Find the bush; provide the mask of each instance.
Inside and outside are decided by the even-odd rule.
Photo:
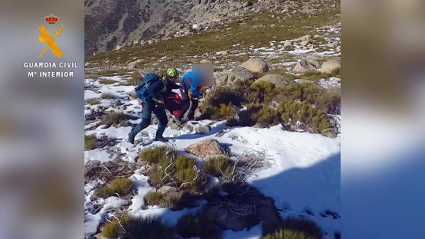
[[[95,105],[100,103],[99,99],[93,98],[86,100],[86,103],[91,105]]]
[[[236,111],[230,102],[228,105],[224,104],[222,104],[221,103],[220,108],[214,109],[214,113],[212,114],[211,118],[215,120],[228,120],[234,118],[235,113]]]
[[[265,81],[259,81],[261,82],[256,82],[251,85],[251,95],[249,99],[247,99],[252,101],[250,102],[263,103],[268,104],[273,100],[274,96],[278,94],[280,92],[276,89],[275,85],[269,82]]]
[[[200,237],[201,239],[206,238],[221,238],[221,234],[222,232],[220,228],[211,220],[203,213],[198,213],[193,215],[191,214],[186,215],[180,218],[176,225],[176,230],[179,235],[184,238]]]
[[[86,135],[84,136],[85,144],[84,149],[87,150],[91,150],[95,148],[96,140],[97,139],[95,134],[91,135]]]
[[[275,231],[270,232],[266,232],[265,239],[278,239],[283,238],[288,239],[286,238],[293,239],[322,239],[323,232],[322,231],[315,222],[304,218],[296,218],[290,217],[281,221],[278,227],[273,230]]]
[[[97,188],[96,195],[97,196],[101,198],[107,198],[113,196],[117,194],[120,196],[124,196],[131,192],[132,186],[132,182],[127,178],[115,178],[107,185],[98,189]]]
[[[176,162],[175,161],[176,172],[176,176],[178,180],[182,183],[188,183],[193,182],[195,178],[197,178],[198,173],[195,167],[195,162],[197,161],[193,158],[188,157],[184,156],[178,156]]]
[[[300,102],[284,101],[279,105],[279,111],[281,114],[281,119],[284,124],[294,126],[298,121],[302,123],[306,126],[308,131],[314,133],[321,133],[322,130],[328,129],[332,127],[324,112],[316,109],[310,106],[306,102],[298,103]]]
[[[107,238],[118,238],[120,230],[120,226],[117,220],[113,220],[113,221],[105,223],[105,224],[102,229],[102,235]]]
[[[268,127],[279,124],[280,119],[279,121],[279,116],[277,110],[274,108],[268,105],[263,105],[259,110],[252,115],[252,118],[256,121],[258,126],[263,127]]]
[[[101,96],[102,99],[115,99],[115,95],[114,95],[110,93],[102,93]]]
[[[152,147],[149,147],[140,152],[139,159],[153,164],[158,164],[164,168],[168,166],[171,161],[171,158],[176,156],[176,152],[174,150],[170,150],[168,147],[164,146],[156,146]],[[168,154],[167,156],[167,152],[169,152]]]
[[[102,231],[102,235],[108,238],[117,238],[128,239],[133,238],[154,239],[158,238],[165,239],[171,239],[173,235],[172,229],[162,224],[161,219],[157,217],[152,217],[144,218],[134,217],[126,213],[118,216],[118,220],[113,218],[112,221],[105,224]]]
[[[121,126],[126,126],[128,125],[128,121],[130,118],[130,116],[124,113],[120,112],[110,111],[111,112],[107,112],[102,118],[102,123],[106,125]]]
[[[259,104],[251,104],[249,105],[248,105],[246,110],[243,110],[238,113],[237,117],[231,119],[227,121],[227,125],[230,126],[252,126],[256,124],[256,122],[253,116],[256,112],[258,112],[261,107],[261,105]]]
[[[213,118],[217,120],[225,119],[229,119],[233,117],[235,112],[235,107],[241,107],[244,102],[244,95],[246,91],[237,90],[226,87],[218,87],[212,92],[207,95],[204,102],[202,104],[202,118]]]
[[[150,182],[153,186],[158,188],[166,183],[168,179],[164,179],[164,183],[162,180],[166,174],[165,175],[164,169],[160,168],[162,167],[155,166],[148,171],[148,177],[149,175]]]
[[[163,199],[163,197],[162,193],[158,192],[150,192],[145,196],[145,200],[147,204],[152,205],[160,205]]]
[[[105,85],[117,83],[117,81],[116,80],[108,79],[103,79],[99,80],[100,85],[101,84],[105,84]]]
[[[340,113],[341,97],[341,92],[340,88],[324,89],[316,85],[312,84],[300,84],[296,83],[294,84],[290,84],[286,86],[282,89],[282,94],[286,99],[295,101],[298,100],[302,102],[306,102],[312,105],[315,105],[317,109],[319,109],[326,113]]]
[[[181,191],[179,192],[171,192],[164,194],[157,192],[153,192],[149,193],[145,196],[145,200],[147,204],[152,205],[156,205],[160,206],[164,208],[168,208],[174,211],[177,210],[181,210],[185,208],[192,208],[196,207],[196,203],[199,198],[199,196],[197,196],[187,191]]]
[[[316,238],[309,236],[308,236],[304,233],[286,229],[281,229],[275,232],[276,233],[270,234],[265,236],[264,239],[316,239]]]
[[[204,161],[203,166],[204,172],[213,176],[218,177],[225,175],[229,175],[232,172],[234,163],[228,158],[223,156],[216,156],[218,157],[207,159],[209,160]]]

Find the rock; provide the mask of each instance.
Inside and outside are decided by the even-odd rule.
[[[284,42],[284,47],[283,45],[284,50],[291,50],[292,49],[292,45],[291,41],[288,40]]]
[[[128,69],[130,70],[136,68],[136,65],[144,60],[140,59],[139,59],[137,60],[132,62],[128,64]]]
[[[314,39],[322,38],[322,36],[318,35],[314,35],[313,38]]]
[[[337,42],[331,42],[325,45],[329,48],[336,48],[338,44]]]
[[[267,64],[263,59],[259,58],[252,58],[242,64],[241,66],[247,69],[252,72],[257,73],[261,73],[268,72],[269,70],[269,68]]]
[[[204,134],[208,133],[211,129],[210,126],[204,125],[206,126],[200,126],[202,127],[195,128],[195,132],[198,134]]]
[[[299,79],[295,80],[297,83],[302,84],[315,84],[316,82],[311,80],[303,79]]]
[[[228,55],[228,51],[219,51],[221,52],[217,52],[217,55]]]
[[[312,64],[315,68],[319,69],[321,67],[319,62],[318,62],[316,57],[311,56],[307,56],[306,61],[307,59],[308,63]]]
[[[174,190],[174,188],[169,186],[162,186],[159,190],[158,188],[158,192],[164,194],[168,193],[169,192]]]
[[[209,156],[213,156],[225,154],[225,151],[218,141],[213,139],[207,139],[191,145],[185,150],[185,151],[198,157],[202,157],[204,158]]]
[[[303,36],[297,39],[297,40],[301,42],[306,41],[310,41],[311,40],[311,36],[310,35],[307,35]]]
[[[271,83],[275,85],[276,86],[284,86],[290,83],[291,83],[291,81],[287,79],[285,79],[282,75],[276,74],[269,74],[260,78],[255,81],[257,84],[257,82],[261,82],[266,81]]]
[[[137,99],[137,95],[135,90],[133,90],[130,94],[130,98],[133,99]]]
[[[305,59],[301,59],[303,60],[299,61],[293,69],[293,72],[296,73],[303,73],[309,71],[316,71],[317,69],[310,63]]]
[[[331,74],[336,71],[340,69],[341,68],[341,64],[336,60],[332,59],[323,63],[321,68],[321,72],[327,74]]]
[[[254,78],[254,75],[250,71],[245,68],[239,66],[237,67],[231,71],[226,71],[222,73],[215,79],[216,85],[221,86],[233,86],[234,82],[239,80],[240,81],[246,81]]]
[[[200,61],[200,64],[212,64],[212,61],[207,59],[204,59]]]
[[[276,56],[276,53],[272,53],[268,55],[267,58],[267,59],[271,59],[276,58],[277,54]]]
[[[309,43],[310,45],[310,40],[308,40],[300,42],[300,44],[302,47],[306,47]]]

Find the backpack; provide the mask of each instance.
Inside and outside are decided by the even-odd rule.
[[[144,101],[145,101],[150,98],[149,97],[148,89],[151,84],[159,80],[162,80],[156,74],[152,73],[148,73],[145,77],[141,79],[141,81],[135,88],[136,94],[138,98]]]

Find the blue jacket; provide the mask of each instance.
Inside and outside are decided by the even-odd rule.
[[[200,74],[196,72],[189,72],[183,76],[181,82],[181,83],[186,89],[190,89],[191,92],[198,98],[202,98],[202,96],[198,90],[197,88],[201,86],[202,86],[202,78]]]

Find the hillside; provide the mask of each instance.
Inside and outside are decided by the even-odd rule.
[[[140,1],[154,7],[180,2],[178,11],[220,4],[243,4],[238,16],[216,21],[203,21],[210,12],[209,7],[200,11],[196,24],[169,29],[175,36],[155,32],[143,39],[134,39],[109,51],[101,52],[86,58],[85,102],[85,230],[87,238],[149,238],[218,238],[233,239],[256,238],[340,239],[340,196],[341,86],[340,63],[341,55],[339,3],[332,1],[250,1],[246,3],[237,1]],[[195,114],[198,120],[180,124],[168,113],[168,125],[164,134],[170,143],[153,142],[158,120],[153,116],[152,124],[136,137],[136,146],[127,142],[127,135],[133,126],[139,123],[142,104],[131,95],[134,87],[146,72],[160,73],[170,67],[177,67],[182,75],[199,63],[208,63],[214,65],[214,85],[206,94]],[[184,19],[189,22],[196,18],[189,14]],[[119,36],[117,30],[107,36]],[[164,20],[171,26],[175,22]]]

